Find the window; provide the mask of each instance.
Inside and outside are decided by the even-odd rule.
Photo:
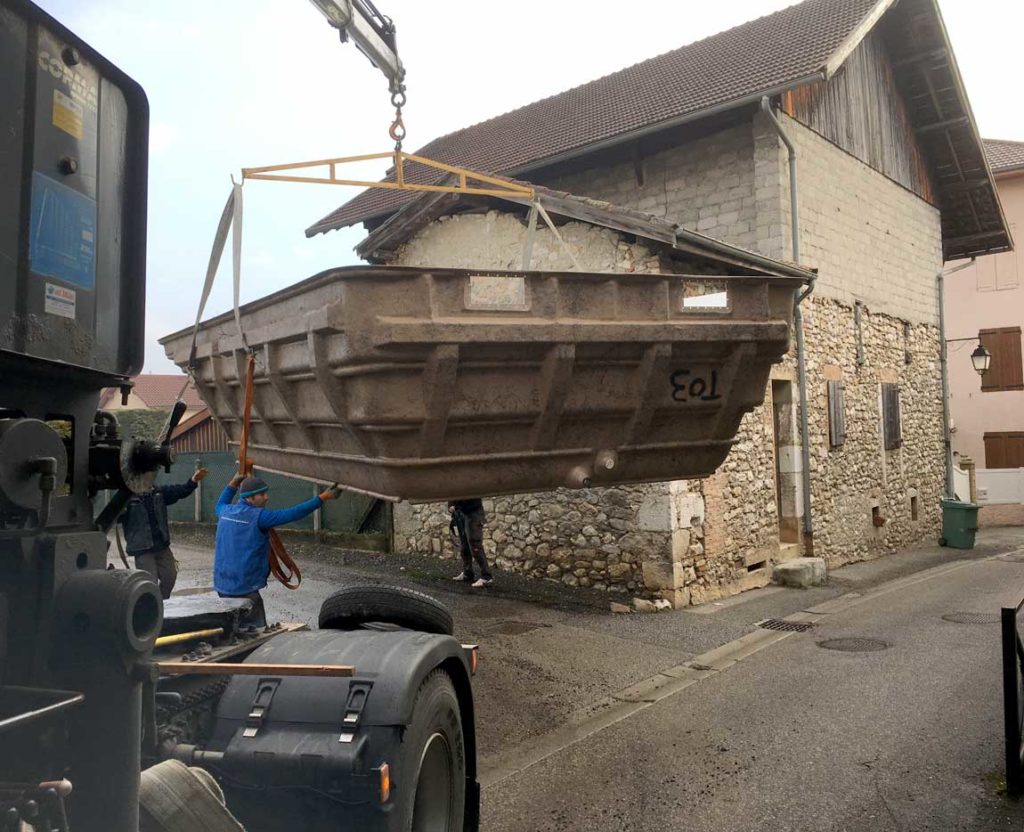
[[[1004,328],[980,330],[979,335],[981,344],[991,353],[992,357],[988,371],[982,376],[982,391],[1024,390],[1024,363],[1022,363],[1021,327],[1009,327]]]
[[[835,448],[843,445],[846,437],[845,420],[844,386],[841,381],[827,381],[827,389],[829,424],[829,441],[830,447]]]
[[[987,432],[983,435],[985,450],[985,465],[986,469],[1003,468],[1019,468],[1024,467],[1024,432]]]
[[[884,446],[886,450],[898,449],[902,444],[900,404],[900,389],[897,384],[883,383],[881,386]]]
[[[1017,288],[1020,284],[1020,249],[988,256],[979,259],[975,264],[975,268],[978,291],[982,292],[1007,290]],[[1007,224],[1012,238],[1016,238],[1017,232],[1016,222]]]

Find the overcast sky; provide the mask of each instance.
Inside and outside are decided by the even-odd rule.
[[[385,79],[349,44],[344,45],[308,0],[36,0],[42,6],[144,86],[151,108],[146,371],[174,372],[155,339],[192,323],[215,227],[230,187],[229,175],[245,167],[390,150],[387,130],[392,114]],[[407,149],[414,150],[439,135],[491,117],[792,4],[786,0],[722,0],[715,2],[644,0],[599,5],[591,0],[518,0],[504,3],[468,0],[376,0],[379,9],[395,21],[408,78]],[[362,236],[361,227],[305,239],[303,229],[355,194],[349,187],[251,182],[246,185],[242,300],[252,300],[329,267],[358,262],[352,250]],[[1024,4],[1018,0],[939,0],[982,135],[1024,141],[1024,107],[1021,103],[1020,38],[1024,28]],[[207,311],[214,314],[230,308],[230,272],[225,263]]]

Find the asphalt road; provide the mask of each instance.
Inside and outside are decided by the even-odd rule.
[[[291,546],[304,570],[304,585],[294,593],[275,585],[265,592],[271,617],[314,623],[322,599],[343,584],[382,581],[423,588],[452,607],[459,637],[481,643],[482,665],[475,682],[484,798],[484,832],[679,830],[1024,830],[1024,808],[997,793],[1002,764],[998,624],[954,624],[941,617],[954,612],[992,612],[1024,595],[1024,562],[994,559],[1024,546],[1024,529],[988,532],[973,553],[927,548],[835,571],[828,586],[804,592],[769,588],[689,611],[622,616],[607,613],[608,595],[501,576],[493,589],[476,593],[449,581],[452,563],[433,559],[347,552],[301,543]],[[208,538],[179,535],[174,548],[181,563],[180,591],[209,587],[211,558]],[[783,636],[754,627],[764,618],[785,616],[814,608],[812,630]],[[888,646],[872,653],[825,650],[817,642],[842,637],[877,638]],[[729,658],[740,638],[751,641],[738,662]],[[652,683],[659,693],[636,694]],[[761,637],[784,639],[765,646]]]
[[[1024,806],[1009,802],[997,793],[1003,765],[999,631],[998,624],[958,624],[941,617],[956,612],[994,612],[1024,596],[1024,562],[974,562],[892,592],[864,597],[853,607],[821,618],[812,631],[796,634],[545,759],[519,773],[489,785],[485,792],[484,828],[490,832],[537,830],[666,830],[858,830],[1019,830],[1024,828]],[[886,648],[868,653],[823,649],[820,642],[841,638],[870,638],[884,643]]]

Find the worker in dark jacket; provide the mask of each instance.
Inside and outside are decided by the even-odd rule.
[[[486,519],[482,501],[478,498],[458,501],[450,501],[447,506],[451,516],[450,528],[453,540],[460,552],[464,570],[452,580],[469,583],[474,588],[482,588],[492,584],[492,576],[483,547],[483,527]],[[475,560],[480,569],[481,578],[475,580],[473,560]]]
[[[270,571],[268,531],[272,528],[302,519],[322,506],[325,501],[335,499],[341,491],[335,487],[328,489],[316,497],[286,509],[272,510],[265,507],[269,500],[269,486],[261,477],[236,475],[224,489],[216,506],[218,521],[216,533],[214,571],[214,588],[221,597],[248,598],[253,602],[253,607],[242,623],[260,627],[266,626],[265,609],[260,590],[266,586]],[[234,503],[236,494],[241,499]]]
[[[170,547],[170,535],[168,523],[167,507],[191,495],[208,472],[206,468],[199,468],[185,484],[156,486],[148,492],[130,498],[120,518],[125,537],[127,554],[135,558],[136,567],[151,573],[157,581],[163,598],[169,598],[175,584],[177,575],[177,565]]]

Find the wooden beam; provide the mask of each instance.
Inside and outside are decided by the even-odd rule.
[[[969,118],[965,115],[920,126],[914,128],[916,133],[927,133],[965,125],[969,124]]]
[[[971,179],[942,185],[940,189],[951,192],[958,192],[981,189],[988,187],[990,183],[988,179]]]
[[[936,58],[943,57],[948,59],[948,51],[943,47],[941,47],[916,53],[893,62],[893,67],[897,69],[931,60]]]

